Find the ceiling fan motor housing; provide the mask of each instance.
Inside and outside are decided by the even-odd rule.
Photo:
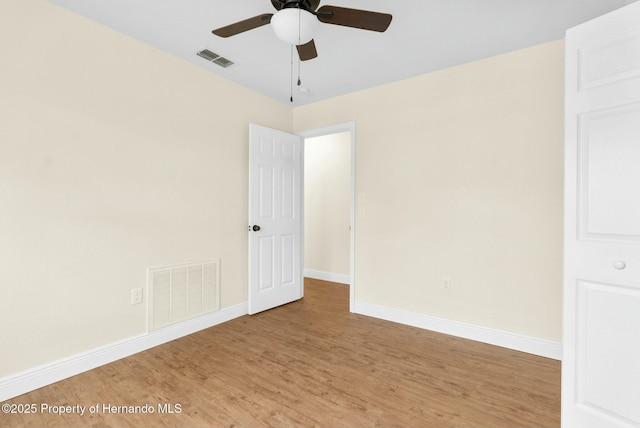
[[[272,0],[275,8],[280,10],[283,9],[293,8],[297,8],[313,13],[318,6],[320,2],[319,0]]]

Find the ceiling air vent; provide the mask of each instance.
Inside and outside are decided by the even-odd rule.
[[[233,62],[223,57],[219,57],[212,61],[213,62],[220,66],[224,68],[226,68],[234,64]]]
[[[205,49],[197,53],[197,55],[222,67],[226,68],[234,64],[233,62],[207,49]]]
[[[209,61],[212,61],[219,57],[219,55],[209,50],[205,49],[197,53],[197,55]]]

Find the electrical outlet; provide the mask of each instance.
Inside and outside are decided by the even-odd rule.
[[[141,288],[135,288],[131,290],[131,304],[134,305],[142,303],[143,297],[143,289]]]
[[[451,291],[451,279],[446,277],[443,277],[442,280],[442,289],[445,291]]]

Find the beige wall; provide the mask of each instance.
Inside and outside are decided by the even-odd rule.
[[[356,120],[356,191],[366,199],[356,204],[356,297],[359,301],[555,341],[561,340],[563,99],[563,42],[557,41],[294,109],[294,130],[303,131]],[[442,291],[442,277],[452,278],[452,291]]]
[[[357,191],[366,197],[357,206],[356,264],[357,300],[558,341],[561,328],[562,84],[563,42],[555,42],[299,108],[278,103],[41,0],[0,2],[0,203],[0,296],[0,377],[145,333],[145,305],[130,306],[130,288],[146,286],[146,268],[220,257],[222,261],[222,307],[247,301],[247,140],[250,121],[286,131],[303,131],[355,120],[357,131]],[[442,276],[452,277],[453,289],[445,293],[440,286]]]
[[[350,275],[350,214],[351,204],[350,200],[351,174],[351,131],[338,133],[305,139],[304,192],[305,196],[304,217],[304,268],[322,272],[345,275]]]
[[[247,146],[249,121],[291,132],[291,108],[255,93],[42,0],[0,2],[0,199],[0,214],[0,377],[146,332],[145,305],[130,305],[130,288],[146,286],[146,268],[221,257],[222,277],[221,303],[223,307],[247,301]]]

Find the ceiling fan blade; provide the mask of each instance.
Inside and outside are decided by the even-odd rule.
[[[374,31],[383,32],[387,29],[390,24],[392,19],[392,15],[384,13],[333,6],[321,6],[317,12],[317,16],[320,21],[325,23],[338,25]]]
[[[230,25],[213,30],[212,33],[218,36],[223,37],[229,37],[252,29],[257,28],[270,23],[273,14],[264,14],[243,20]]]
[[[296,45],[299,57],[301,61],[306,61],[317,57],[318,56],[314,40],[312,40],[307,43],[302,45]]]

